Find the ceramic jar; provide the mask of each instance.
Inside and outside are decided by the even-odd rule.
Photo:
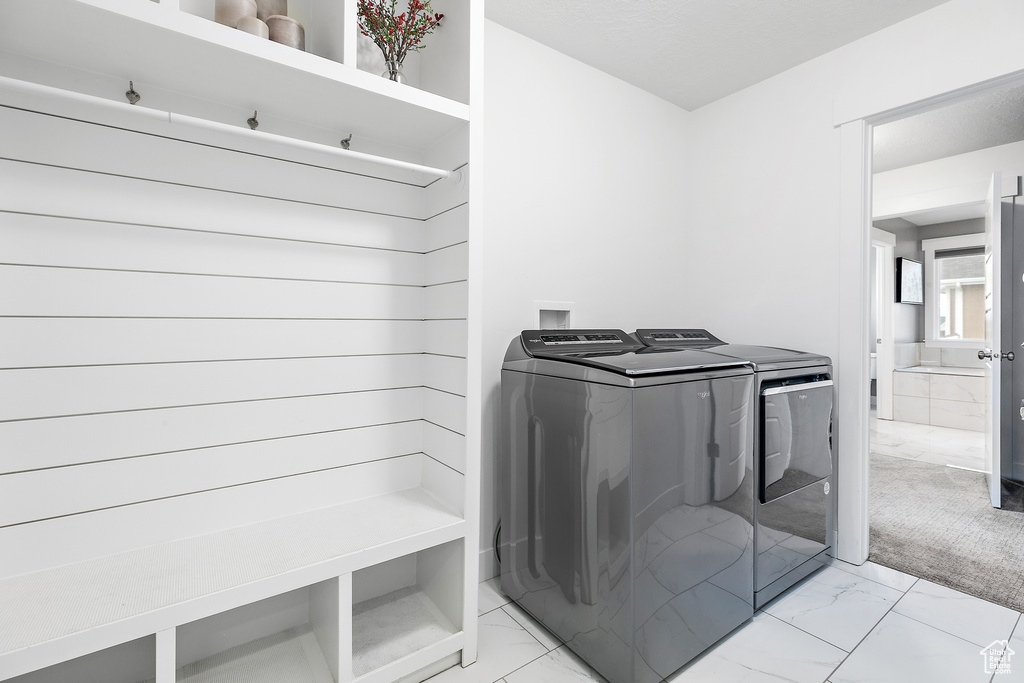
[[[242,31],[258,36],[265,39],[269,38],[269,28],[266,23],[255,17],[247,16],[243,16],[238,20],[237,28]]]
[[[215,21],[233,28],[237,27],[239,20],[243,17],[257,17],[257,7],[256,0],[216,0],[215,9]]]
[[[286,16],[280,15],[271,15],[266,21],[269,27],[269,36],[270,40],[276,42],[301,50],[305,50],[304,39],[304,30],[301,24],[294,20]]]
[[[257,10],[257,17],[264,22],[271,16],[278,15],[287,16],[288,12],[288,4],[287,0],[256,0]]]

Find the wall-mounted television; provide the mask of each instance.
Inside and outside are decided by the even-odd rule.
[[[920,262],[905,258],[899,256],[896,260],[896,303],[913,304],[924,304],[924,291],[923,268]]]

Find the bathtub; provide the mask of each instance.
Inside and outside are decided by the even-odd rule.
[[[985,388],[984,369],[978,368],[923,365],[896,369],[893,374],[893,416],[894,420],[977,431],[984,431],[985,409]]]

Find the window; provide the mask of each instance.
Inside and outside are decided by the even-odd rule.
[[[985,337],[985,277],[984,234],[972,234],[953,237],[923,240],[922,245],[925,252],[925,307],[926,343],[932,346],[949,347],[961,345],[974,345]]]

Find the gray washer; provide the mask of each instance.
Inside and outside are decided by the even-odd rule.
[[[505,593],[612,683],[662,681],[753,615],[753,373],[748,363],[702,351],[649,349],[620,330],[525,331],[510,343],[502,369],[501,584]]]

